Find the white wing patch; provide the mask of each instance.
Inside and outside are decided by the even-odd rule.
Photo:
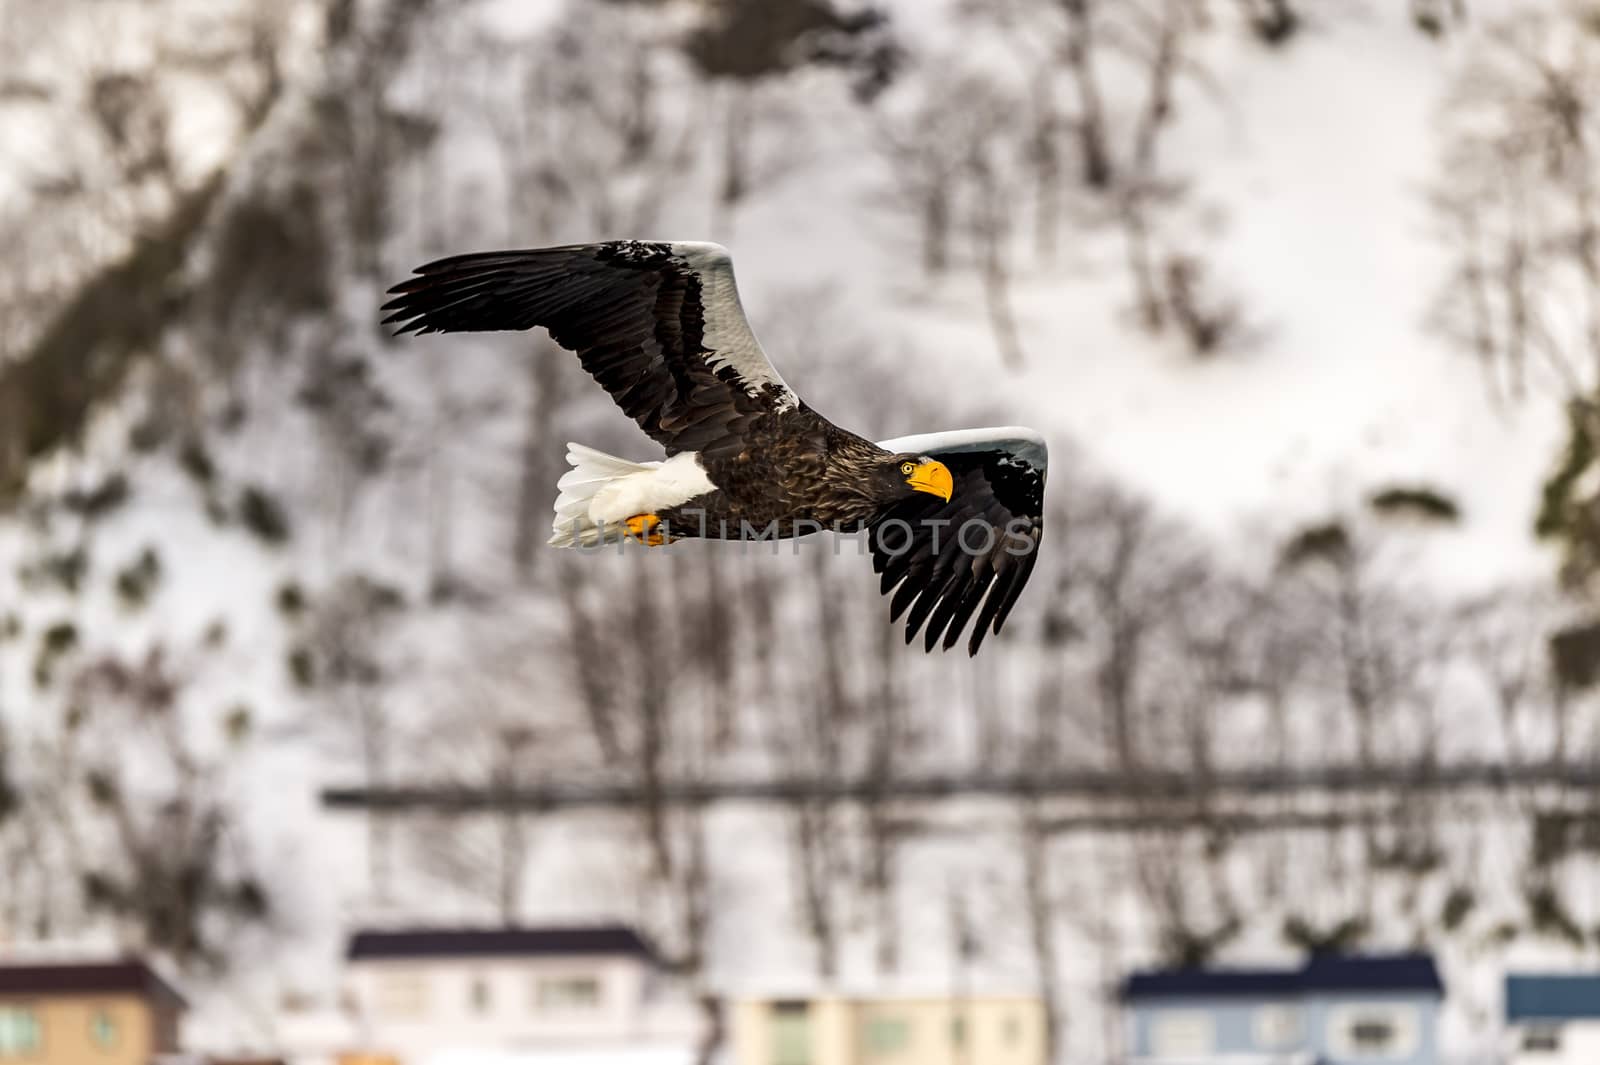
[[[783,380],[762,349],[745,316],[736,286],[730,255],[722,245],[705,242],[672,242],[672,253],[688,264],[700,277],[702,303],[704,310],[704,345],[712,351],[707,361],[715,370],[727,365],[738,375],[749,395],[758,396],[774,385],[780,391],[776,409],[789,410],[799,406],[798,397]]]
[[[1046,442],[1040,434],[1026,427],[1008,426],[948,431],[908,436],[878,442],[878,446],[894,453],[936,454],[958,452],[1007,452],[1041,471],[1047,469],[1048,451]]]

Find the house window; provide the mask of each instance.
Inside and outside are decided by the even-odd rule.
[[[378,982],[376,996],[376,1010],[380,1015],[391,1018],[418,1018],[427,1012],[428,989],[425,977],[419,973],[391,973],[382,975]]]
[[[865,1044],[868,1055],[886,1055],[900,1053],[910,1042],[910,1026],[908,1021],[902,1017],[888,1016],[877,1016],[868,1019],[865,1032]]]
[[[1548,1025],[1540,1025],[1527,1027],[1522,1034],[1521,1047],[1523,1052],[1531,1054],[1555,1054],[1561,1051],[1562,1041],[1559,1027]]]
[[[1396,1043],[1397,1035],[1395,1026],[1391,1018],[1383,1016],[1362,1017],[1351,1024],[1349,1030],[1349,1042],[1354,1049],[1364,1052],[1385,1052]]]
[[[1151,1050],[1154,1055],[1164,1057],[1179,1057],[1211,1054],[1214,1049],[1215,1037],[1213,1020],[1208,1013],[1190,1010],[1166,1010],[1155,1013],[1151,1026]]]
[[[809,1010],[808,1004],[802,1001],[783,1001],[772,1003],[770,1018],[772,1046],[771,1065],[811,1065]]]
[[[950,1035],[951,1046],[959,1047],[964,1046],[966,1042],[967,1025],[965,1016],[958,1014],[951,1018]]]
[[[31,1056],[39,1050],[42,1042],[38,1017],[33,1009],[26,1007],[0,1007],[0,1058]]]
[[[1278,1050],[1294,1048],[1301,1040],[1300,1014],[1297,1008],[1289,1005],[1275,1004],[1261,1007],[1254,1012],[1253,1023],[1255,1042],[1261,1049]]]
[[[1415,1007],[1395,1005],[1357,1005],[1338,1008],[1330,1012],[1330,1031],[1335,1055],[1362,1060],[1384,1060],[1410,1057],[1414,1053],[1418,1040],[1418,1025]]]
[[[91,1044],[100,1050],[109,1052],[116,1048],[118,1031],[115,1019],[107,1009],[97,1009],[91,1015],[89,1023],[89,1036]]]
[[[492,996],[491,989],[488,979],[480,975],[473,977],[469,986],[469,1003],[473,1012],[479,1014],[489,1013],[492,1005]]]
[[[1021,1043],[1023,1026],[1021,1018],[1014,1013],[1010,1013],[1004,1018],[1002,1033],[1003,1040],[1007,1046],[1014,1047]]]
[[[591,977],[564,977],[560,978],[540,978],[536,985],[536,1003],[540,1009],[557,1010],[584,1010],[597,1008],[600,1003],[600,985],[598,979]]]

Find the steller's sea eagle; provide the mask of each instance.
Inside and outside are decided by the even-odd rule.
[[[907,643],[926,623],[925,646],[951,648],[976,613],[968,652],[975,655],[987,631],[998,633],[1034,567],[1041,532],[1047,451],[1040,435],[1022,428],[977,429],[906,437],[876,444],[833,424],[808,407],[784,382],[761,349],[742,310],[727,249],[712,243],[628,241],[458,255],[420,266],[383,307],[399,333],[547,329],[669,456],[663,461],[632,462],[569,443],[570,471],[560,478],[552,545],[583,547],[627,538],[657,545],[684,537],[753,539],[866,529],[883,593],[891,595],[891,621],[907,612]]]

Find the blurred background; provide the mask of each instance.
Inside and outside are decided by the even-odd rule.
[[[171,1060],[377,1063],[726,1062],[730,1065],[1071,1065],[1134,1061],[1600,1061],[1600,270],[1600,4],[1523,0],[0,0],[0,1052],[53,1065]],[[1006,631],[974,659],[904,647],[859,546],[577,554],[544,547],[567,439],[642,459],[659,453],[543,333],[392,339],[377,325],[384,288],[447,253],[623,237],[716,240],[731,248],[750,320],[787,380],[823,414],[870,437],[999,423],[1035,426],[1052,447],[1044,552]]]

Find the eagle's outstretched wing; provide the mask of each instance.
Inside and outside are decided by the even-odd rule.
[[[736,442],[750,417],[797,408],[801,402],[768,361],[743,314],[727,249],[712,243],[616,241],[606,243],[459,255],[418,267],[416,276],[393,287],[385,323],[401,323],[398,332],[522,330],[543,325],[560,346],[576,352],[585,368],[640,427],[672,453],[703,451]]]
[[[869,529],[875,571],[881,574],[881,592],[891,594],[891,621],[908,610],[906,639],[909,644],[926,621],[925,648],[931,651],[943,635],[943,648],[953,647],[970,618],[978,614],[967,649],[975,656],[987,632],[998,633],[1035,565],[1043,521],[1043,494],[1047,468],[1047,447],[1039,435],[1024,428],[1006,427],[920,435],[879,442],[891,452],[925,454],[946,464],[955,485],[949,502],[922,493],[895,505],[876,519]]]

